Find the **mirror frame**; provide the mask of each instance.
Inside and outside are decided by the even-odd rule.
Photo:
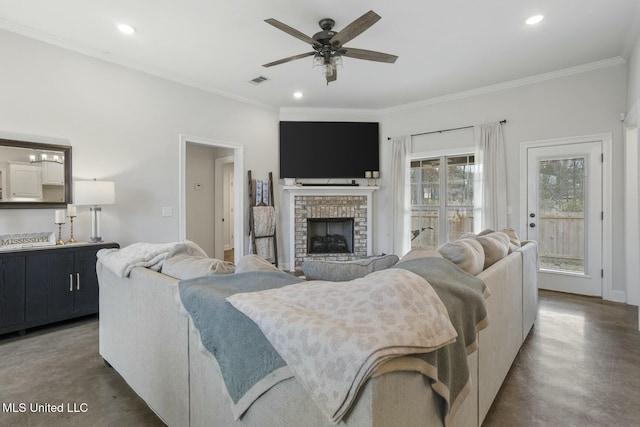
[[[0,138],[0,147],[4,146],[11,147],[31,149],[55,151],[60,151],[64,153],[65,183],[65,202],[44,202],[40,201],[28,202],[24,202],[0,201],[0,209],[42,209],[65,208],[72,203],[72,146],[41,143]]]

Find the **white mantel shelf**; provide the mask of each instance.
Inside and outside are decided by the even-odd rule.
[[[297,195],[340,195],[344,194],[357,195],[369,195],[381,188],[378,186],[284,186],[283,189]]]

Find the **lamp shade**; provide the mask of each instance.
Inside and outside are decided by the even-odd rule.
[[[74,181],[74,203],[77,205],[106,205],[115,203],[115,189],[114,182],[92,180],[94,181]]]

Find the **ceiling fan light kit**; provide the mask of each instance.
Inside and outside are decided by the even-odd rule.
[[[381,17],[373,11],[369,11],[338,32],[332,30],[335,24],[334,20],[330,18],[323,18],[318,22],[322,30],[311,37],[283,23],[272,18],[264,20],[269,24],[311,45],[314,51],[288,57],[262,65],[266,68],[295,60],[313,56],[313,67],[322,71],[328,84],[333,81],[337,80],[337,68],[343,66],[343,56],[364,60],[379,62],[393,63],[397,60],[397,56],[375,51],[345,47],[344,45],[376,23]]]

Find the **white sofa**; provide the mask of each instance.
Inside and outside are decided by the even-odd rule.
[[[227,426],[273,427],[281,426],[326,427],[332,425],[310,399],[307,393],[294,378],[282,381],[258,398],[238,422],[233,419],[228,399],[222,388],[221,374],[212,356],[201,350],[198,333],[176,298],[179,280],[145,268],[134,268],[128,278],[119,278],[99,261],[97,267],[100,289],[100,354],[166,424],[178,427]],[[477,275],[489,288],[491,296],[486,300],[490,325],[480,332],[478,339],[479,349],[468,356],[472,390],[448,425],[464,427],[481,425],[524,340],[534,323],[537,309],[537,244],[529,242]],[[339,424],[349,427],[421,427],[442,426],[440,403],[423,375],[415,372],[392,372],[368,379],[352,409]]]

